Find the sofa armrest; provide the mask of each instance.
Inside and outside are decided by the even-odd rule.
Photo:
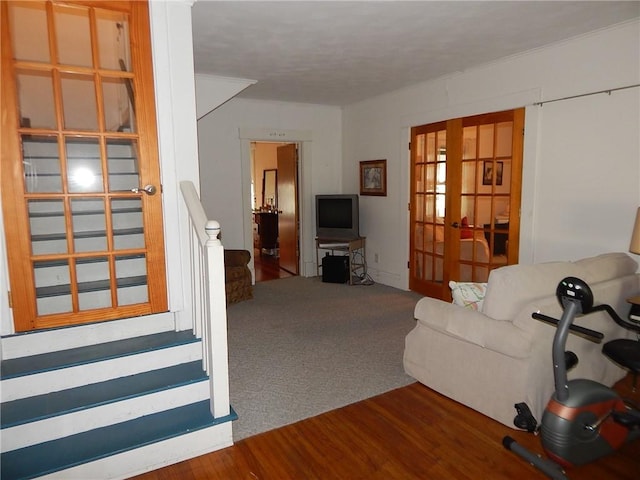
[[[415,308],[414,315],[417,321],[423,325],[460,339],[514,358],[527,358],[531,350],[531,333],[515,326],[512,322],[492,319],[482,313],[455,305],[436,299],[425,297],[419,301]]]
[[[236,249],[224,249],[224,262],[226,267],[239,267],[246,266],[249,262],[251,258],[250,252],[246,250]]]

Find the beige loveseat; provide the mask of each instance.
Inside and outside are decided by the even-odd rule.
[[[621,316],[628,313],[629,305],[625,300],[640,293],[640,276],[637,263],[625,253],[610,253],[573,262],[553,262],[534,265],[515,265],[502,267],[491,271],[481,312],[428,297],[420,299],[415,308],[416,326],[405,339],[404,366],[406,372],[423,384],[512,428],[515,414],[514,403],[526,402],[538,422],[553,390],[551,348],[555,328],[531,318],[531,314],[538,311],[558,319],[562,313],[555,295],[556,285],[565,276],[579,277],[587,282],[593,291],[596,304],[609,303]],[[578,355],[580,362],[569,374],[569,378],[588,378],[611,386],[625,375],[624,371],[602,355],[600,345],[570,334],[567,348]],[[603,311],[577,318],[574,323],[605,333],[603,343],[614,338],[631,338],[632,334],[616,324]]]

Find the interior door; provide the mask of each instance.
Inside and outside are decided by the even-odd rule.
[[[166,311],[167,303],[161,195],[150,44],[149,15],[147,2],[36,1],[32,2],[2,2],[2,198],[14,321],[17,331],[119,318]]]
[[[295,275],[299,275],[299,253],[297,193],[297,144],[288,144],[277,148],[277,187],[278,209],[279,263],[281,268]]]
[[[486,282],[491,269],[518,262],[519,242],[519,209],[521,194],[521,176],[524,109],[456,119],[413,128],[411,144],[411,192],[410,289],[432,297],[450,299],[449,281]]]

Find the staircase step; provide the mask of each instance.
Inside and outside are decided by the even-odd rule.
[[[200,381],[206,380],[207,376],[203,369],[200,360],[188,363],[102,382],[2,403],[0,407],[0,414],[1,428],[4,429],[27,423],[98,406],[141,395]]]
[[[0,375],[4,380],[32,374],[44,372],[130,355],[199,341],[190,330],[177,332],[173,331],[159,333],[133,338],[48,353],[19,358],[4,360],[0,367]]]
[[[232,410],[229,416],[216,419],[212,418],[207,400],[113,425],[7,452],[1,455],[0,477],[10,479],[30,479],[101,459],[112,455],[131,450],[236,419],[238,415]]]

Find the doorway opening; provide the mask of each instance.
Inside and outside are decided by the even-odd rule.
[[[299,275],[299,219],[298,210],[299,179],[298,168],[298,145],[294,143],[252,141],[250,145],[251,199],[253,257],[255,281],[259,282]]]

